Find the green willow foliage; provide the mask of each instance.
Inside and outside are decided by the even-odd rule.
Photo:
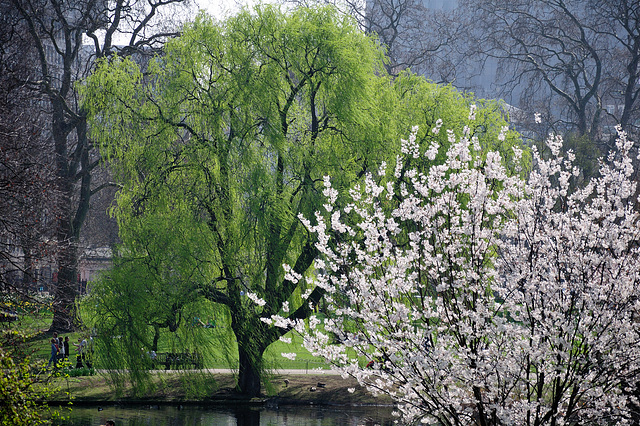
[[[86,303],[98,333],[98,350],[117,381],[123,378],[117,371],[127,368],[134,382],[142,386],[151,364],[145,352],[162,347],[175,351],[198,350],[205,358],[224,344],[229,361],[238,358],[238,390],[251,396],[259,393],[264,350],[286,332],[260,320],[273,315],[304,319],[321,299],[324,291],[287,280],[282,265],[288,263],[297,274],[313,273],[311,264],[318,255],[314,238],[300,225],[299,216],[311,217],[322,205],[323,176],[331,174],[334,187],[348,189],[382,162],[394,158],[400,151],[398,139],[418,124],[422,132],[430,132],[439,118],[446,118],[460,132],[473,104],[477,104],[478,123],[472,130],[483,146],[506,126],[499,104],[477,101],[408,73],[394,80],[384,73],[384,50],[332,8],[299,8],[287,14],[272,6],[259,6],[220,23],[202,14],[184,28],[181,36],[169,42],[163,56],[149,63],[144,72],[132,60],[115,58],[102,62],[82,90],[84,105],[89,114],[92,134],[122,185],[113,213],[118,219],[122,244],[116,252],[115,267],[94,286]],[[209,317],[225,327],[212,329],[197,325]],[[508,131],[504,150],[516,143],[517,135]],[[301,303],[303,293],[309,293],[309,303]],[[247,296],[266,302],[259,307]],[[438,136],[447,145],[446,132]]]

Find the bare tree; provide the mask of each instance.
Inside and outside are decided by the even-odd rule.
[[[387,48],[387,54],[389,59],[388,70],[391,74],[396,74],[400,71],[408,68],[415,72],[424,73],[434,80],[447,83],[455,80],[457,68],[457,64],[451,49],[453,45],[452,41],[459,29],[459,25],[450,11],[431,8],[421,0],[376,0],[367,2],[364,13],[352,7],[353,14],[357,14],[363,28],[370,33],[375,33]]]
[[[34,51],[26,38],[27,29],[16,21],[14,11],[6,0],[1,0],[0,5],[0,294],[3,302],[8,298],[25,297],[33,288],[35,281],[35,266],[38,261],[53,256],[51,240],[53,236],[52,225],[56,216],[57,198],[55,173],[51,165],[54,150],[45,143],[42,130],[46,118],[40,108],[40,98],[33,96],[23,83],[29,80]]]
[[[461,42],[467,50],[467,58],[491,58],[497,62],[496,90],[500,95],[519,98],[519,105],[533,117],[533,111],[542,112],[554,122],[557,130],[573,133],[580,137],[587,136],[592,140],[607,143],[614,140],[613,123],[619,121],[632,135],[637,128],[633,127],[638,115],[640,32],[638,24],[639,7],[636,0],[541,0],[533,2],[526,0],[462,0],[460,6],[468,26],[474,25],[481,30],[468,32],[469,37]]]
[[[640,9],[637,0],[456,0],[449,1],[431,0],[288,0],[295,3],[319,2],[332,4],[354,17],[365,31],[376,34],[388,50],[388,69],[392,74],[408,67],[437,82],[451,83],[460,89],[473,91],[489,97],[502,97],[520,109],[520,118],[529,117],[532,125],[534,112],[542,113],[548,126],[533,126],[529,128],[545,135],[550,129],[601,142],[601,148],[609,148],[615,137],[614,124],[619,123],[635,138],[640,127]]]
[[[585,23],[584,7],[574,1],[548,0],[534,2],[522,0],[508,1],[468,0],[463,7],[468,13],[468,20],[480,23],[482,31],[473,33],[474,39],[467,44],[472,49],[469,56],[485,56],[496,58],[500,63],[498,79],[502,94],[516,90],[521,91],[521,104],[537,108],[546,107],[551,115],[558,115],[565,127],[574,126],[579,134],[587,134],[597,127],[599,117],[598,92],[602,79],[602,57],[604,46],[603,37]],[[542,105],[548,99],[553,99],[555,103]]]
[[[309,5],[318,4],[329,4],[355,19],[361,29],[367,33],[374,34],[379,38],[380,43],[386,47],[388,60],[386,67],[389,74],[396,75],[403,70],[408,69],[425,75],[437,82],[449,83],[455,81],[458,68],[454,47],[453,39],[461,29],[453,9],[447,10],[431,7],[429,1],[417,0],[284,0],[285,3]]]
[[[602,20],[602,25],[598,26],[598,31],[606,36],[612,43],[611,48],[605,51],[605,58],[606,64],[603,84],[604,90],[603,102],[606,112],[629,133],[638,135],[640,131],[640,5],[637,0],[590,0],[594,16]]]
[[[88,74],[95,59],[113,54],[152,53],[161,47],[163,42],[176,32],[170,26],[178,23],[175,15],[163,16],[163,12],[170,10],[175,13],[173,6],[182,4],[185,0],[83,0],[72,2],[64,2],[57,0],[10,0],[22,24],[28,29],[31,44],[36,52],[37,80],[26,82],[36,97],[43,95],[50,120],[46,130],[55,154],[54,160],[61,210],[56,227],[58,279],[53,307],[54,315],[51,330],[64,331],[72,330],[76,326],[75,301],[78,292],[77,263],[80,254],[78,244],[81,229],[89,210],[91,197],[105,186],[93,183],[92,177],[101,160],[87,133],[86,117],[75,90],[75,84]],[[92,45],[85,45],[84,40],[89,40]]]

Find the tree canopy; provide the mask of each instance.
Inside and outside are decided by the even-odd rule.
[[[163,54],[149,64],[144,74],[132,60],[115,58],[102,62],[83,90],[85,106],[89,112],[92,131],[122,184],[113,213],[118,217],[122,242],[114,269],[92,289],[88,305],[95,306],[99,337],[114,366],[145,364],[139,348],[156,349],[160,329],[175,332],[183,344],[197,340],[201,351],[216,338],[208,330],[191,327],[194,321],[211,315],[223,319],[238,345],[240,391],[250,395],[259,394],[263,352],[287,331],[260,319],[273,316],[291,319],[307,317],[325,292],[322,288],[304,285],[292,278],[313,272],[312,262],[318,255],[315,238],[301,225],[300,216],[309,217],[322,206],[323,176],[331,174],[335,186],[347,190],[367,172],[400,152],[397,136],[416,123],[429,132],[438,127],[433,109],[440,114],[467,116],[473,100],[449,88],[436,86],[408,73],[394,80],[384,73],[382,48],[332,8],[300,8],[285,14],[272,6],[261,6],[220,23],[203,14],[184,28],[181,36],[168,43]],[[478,101],[479,125],[473,130],[480,141],[489,140],[506,126],[499,104]],[[507,143],[513,143],[516,135],[508,132]],[[447,144],[446,132],[437,137]]]

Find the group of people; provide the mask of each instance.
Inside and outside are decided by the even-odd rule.
[[[57,368],[58,363],[62,361],[68,360],[70,353],[69,337],[58,336],[58,333],[54,332],[53,336],[50,341],[51,345],[51,355],[47,367],[51,366],[53,364]],[[89,348],[86,339],[78,338],[78,343],[73,344],[76,348],[77,352],[75,368],[81,368],[85,366],[91,369],[92,365],[89,355]]]

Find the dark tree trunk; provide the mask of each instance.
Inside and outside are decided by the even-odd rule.
[[[76,312],[75,302],[77,293],[77,246],[74,241],[68,241],[59,248],[58,261],[58,280],[54,295],[53,312],[53,320],[49,331],[64,332],[74,331],[77,327],[78,323]]]
[[[21,290],[24,294],[28,294],[31,292],[36,290],[35,275],[35,270],[32,253],[31,246],[28,241],[22,245],[22,249],[24,254],[24,265],[23,278],[22,283]]]
[[[91,175],[88,153],[88,143],[84,118],[79,118],[73,127],[66,124],[60,111],[63,107],[54,101],[53,132],[56,151],[56,165],[61,197],[61,216],[58,222],[57,236],[58,240],[58,282],[54,293],[53,312],[53,320],[49,331],[64,332],[75,331],[79,325],[79,319],[76,310],[76,299],[79,293],[78,280],[78,262],[80,254],[78,246],[81,228],[89,210]],[[77,145],[71,157],[68,149],[70,130],[75,130],[77,137]],[[76,198],[76,180],[80,179],[79,193]],[[77,172],[81,164],[80,173]]]
[[[157,352],[158,350],[158,343],[160,335],[160,328],[158,325],[154,325],[154,336],[152,344],[151,350]]]
[[[237,389],[243,396],[250,398],[256,397],[261,394],[261,379],[263,368],[263,355],[266,349],[273,341],[272,337],[265,329],[262,322],[252,313],[242,310],[240,302],[236,305],[241,309],[232,309],[232,322],[231,326],[236,337],[238,348],[238,355],[239,363]]]
[[[247,350],[245,344],[249,342],[242,342],[238,339],[239,361],[238,390],[244,395],[248,397],[256,397],[260,395],[261,391],[261,370],[260,365],[262,361],[262,351],[258,354],[252,353],[251,349]]]

